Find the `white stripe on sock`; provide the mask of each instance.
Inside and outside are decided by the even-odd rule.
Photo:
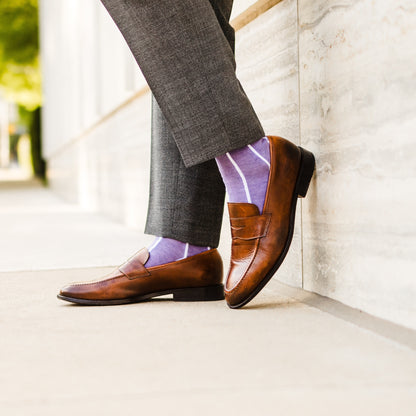
[[[262,160],[267,164],[270,169],[270,163],[262,156],[249,144],[248,146],[251,151]]]
[[[159,244],[162,239],[162,237],[159,237],[152,245],[150,248],[148,248],[149,253]]]
[[[252,202],[248,186],[246,179],[243,173],[236,162],[233,159],[229,153],[227,152],[226,154],[228,158],[231,162],[237,171],[240,176],[242,180],[246,195],[248,204],[249,203],[253,203]]]
[[[181,260],[184,259],[188,257],[189,243],[186,243],[185,248],[184,256],[181,258],[177,260]]]

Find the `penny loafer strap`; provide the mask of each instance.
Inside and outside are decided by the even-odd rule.
[[[143,263],[148,259],[148,253],[147,249],[142,249],[134,255],[118,268],[119,272],[126,276],[129,280],[141,277],[149,276],[150,274],[148,270],[145,267]]]
[[[231,225],[231,229],[232,239],[251,240],[259,238],[266,236],[269,226],[271,218],[271,214],[265,212],[265,214],[240,218],[230,218]]]

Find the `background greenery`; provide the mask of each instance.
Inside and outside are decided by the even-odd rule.
[[[45,164],[41,156],[40,130],[41,82],[38,27],[38,0],[0,0],[0,88],[6,98],[19,106],[20,122],[25,125],[31,137],[32,161],[35,175],[44,177],[45,169]]]

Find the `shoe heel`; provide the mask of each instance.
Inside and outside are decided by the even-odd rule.
[[[299,197],[303,198],[306,196],[313,173],[315,168],[315,160],[314,155],[310,152],[300,147],[301,155],[301,163],[298,182],[297,192]]]
[[[209,286],[205,287],[193,288],[177,289],[172,292],[174,301],[207,301],[224,300],[224,288],[222,284],[220,285]]]

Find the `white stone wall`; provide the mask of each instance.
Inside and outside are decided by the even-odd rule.
[[[262,121],[268,134],[282,135],[313,151],[317,159],[317,169],[308,197],[299,204],[296,229],[291,251],[276,277],[286,283],[322,294],[408,327],[416,328],[416,280],[414,271],[416,264],[416,143],[412,136],[416,128],[416,4],[410,0],[282,0],[237,31],[237,67],[238,75]],[[44,144],[51,187],[63,196],[139,229],[143,229],[147,206],[150,127],[150,95],[143,78],[119,32],[98,0],[41,0],[41,38],[45,81]],[[236,0],[232,18],[242,17],[249,6],[263,8],[271,0]],[[226,260],[229,255],[229,232],[226,219],[220,248]]]
[[[304,287],[391,320],[416,328],[416,137],[416,3],[412,0],[321,0],[315,1],[299,0],[300,106],[300,121],[301,143],[317,155],[317,174],[310,193],[303,206],[303,229],[304,251],[303,271]]]
[[[136,92],[146,85],[145,81],[120,33],[99,0],[40,0],[41,38],[41,49],[44,84],[44,155],[49,159],[65,149],[67,145],[83,134],[90,127],[99,121]]]

